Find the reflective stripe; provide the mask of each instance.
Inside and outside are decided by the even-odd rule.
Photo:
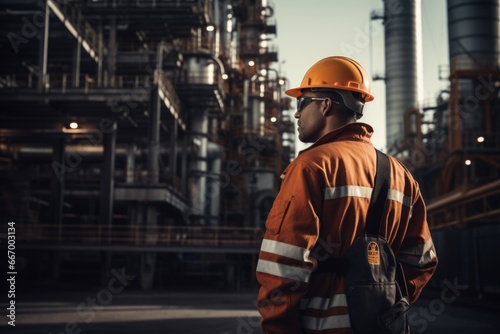
[[[301,310],[309,309],[313,309],[320,310],[324,311],[334,307],[342,307],[347,306],[346,295],[344,294],[338,294],[330,298],[313,297],[309,299],[302,299],[300,305]]]
[[[349,315],[336,315],[323,318],[304,316],[301,317],[301,321],[302,327],[312,330],[320,330],[340,328],[351,328],[350,322]]]
[[[344,186],[327,188],[324,191],[324,199],[336,199],[346,197],[357,197],[366,198],[370,199],[373,190],[369,187],[348,185]]]
[[[432,238],[429,238],[425,244],[416,245],[400,250],[396,258],[401,262],[420,267],[422,267],[428,264],[436,258],[436,254],[433,243]]]
[[[310,262],[309,257],[310,251],[304,248],[289,244],[277,241],[266,239],[264,239],[261,246],[261,251],[262,251],[294,259],[307,262]]]
[[[304,282],[308,282],[312,271],[305,268],[286,265],[265,260],[259,259],[257,266],[256,271],[269,274],[275,276],[292,279],[298,281]]]
[[[403,204],[404,206],[411,207],[412,205],[412,201],[411,197],[406,196],[401,192],[397,190],[391,189],[389,189],[388,194],[388,199],[391,200],[396,201]]]
[[[355,197],[366,198],[370,199],[373,189],[369,187],[346,185],[348,186],[344,186],[327,188],[324,191],[324,199],[336,199],[346,197]],[[398,202],[405,206],[410,207],[412,206],[412,201],[411,197],[405,196],[402,192],[392,189],[388,189],[388,199]]]

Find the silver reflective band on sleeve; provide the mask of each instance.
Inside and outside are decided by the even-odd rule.
[[[388,194],[388,199],[391,200],[401,203],[405,206],[410,207],[412,206],[412,201],[411,197],[406,196],[401,192],[393,189],[389,189]]]
[[[257,266],[256,271],[269,274],[275,276],[281,277],[303,282],[308,282],[312,271],[304,268],[286,265],[273,262],[265,260],[259,259]]]
[[[432,239],[433,238],[429,238],[425,244],[421,244],[410,247],[400,250],[397,255],[397,259],[401,262],[409,264],[415,266],[422,267],[426,265],[436,258],[436,254]]]
[[[346,185],[347,186],[333,187],[324,189],[324,199],[336,199],[346,197],[357,197],[366,198],[370,199],[373,190],[369,187]]]
[[[266,239],[264,239],[261,246],[261,251],[262,251],[294,259],[306,262],[310,262],[309,257],[310,251],[304,248],[289,244],[277,241]]]
[[[300,310],[311,309],[320,310],[324,311],[336,307],[347,307],[346,294],[337,294],[330,298],[313,297],[309,299],[302,299],[300,303]]]
[[[312,330],[318,330],[318,331],[327,329],[344,328],[350,328],[351,326],[350,322],[349,315],[335,315],[327,317],[323,318],[319,318],[306,316],[301,316],[301,323],[302,327]]]

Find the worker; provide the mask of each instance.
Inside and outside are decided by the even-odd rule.
[[[333,56],[319,60],[307,71],[299,87],[287,90],[286,94],[297,99],[297,110],[294,115],[298,125],[298,137],[303,143],[314,143],[299,153],[283,172],[280,190],[267,217],[256,273],[260,288],[258,295],[258,309],[261,316],[261,325],[264,333],[352,333],[342,273],[331,270],[317,270],[321,265],[343,257],[357,237],[363,233],[376,171],[376,152],[371,141],[373,129],[370,125],[356,121],[362,117],[365,103],[373,100],[368,75],[359,63],[347,57]],[[434,272],[438,261],[426,218],[426,207],[417,182],[403,164],[390,156],[390,188],[381,227],[382,235],[389,243],[398,260],[403,266],[411,304],[417,299]]]

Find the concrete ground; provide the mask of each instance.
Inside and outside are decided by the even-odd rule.
[[[47,334],[81,334],[85,333],[100,334],[120,333],[125,334],[182,334],[262,334],[259,325],[259,316],[255,309],[256,294],[252,291],[243,293],[188,291],[145,291],[121,290],[114,287],[94,291],[80,291],[38,292],[20,297],[16,304],[16,327],[6,325],[8,320],[3,314],[0,326],[0,333]],[[412,333],[452,333],[456,334],[477,333],[497,333],[500,326],[500,318],[497,313],[477,307],[460,303],[459,299],[452,301],[448,298],[444,302],[437,293],[434,297],[429,296],[421,299],[417,304],[413,305],[410,316],[413,322]],[[5,314],[7,305],[2,298],[1,308]]]
[[[161,292],[125,291],[115,294],[100,290],[95,292],[43,292],[31,293],[27,300],[17,302],[15,327],[7,326],[4,315],[0,328],[1,333],[45,334],[80,333],[104,334],[115,333],[131,334],[142,333],[154,334],[177,333],[201,334],[212,333],[223,334],[246,333],[260,334],[259,322],[260,318],[254,304],[256,296],[254,293],[201,292]],[[2,303],[1,309],[5,310],[6,304]]]

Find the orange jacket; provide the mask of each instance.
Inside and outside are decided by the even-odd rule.
[[[261,324],[266,333],[352,333],[344,291],[342,275],[334,272],[314,272],[319,262],[327,259],[343,257],[356,238],[363,233],[376,171],[376,153],[370,140],[373,130],[368,124],[352,123],[327,134],[308,148],[300,152],[297,158],[287,167],[282,176],[282,185],[266,221],[266,230],[260,252],[256,271],[257,279],[261,286],[258,297],[258,309],[262,317]],[[411,302],[415,301],[431,277],[437,265],[437,257],[426,219],[426,208],[417,183],[406,168],[395,158],[389,157],[391,166],[390,177],[390,187],[385,215],[381,230],[404,268]]]

